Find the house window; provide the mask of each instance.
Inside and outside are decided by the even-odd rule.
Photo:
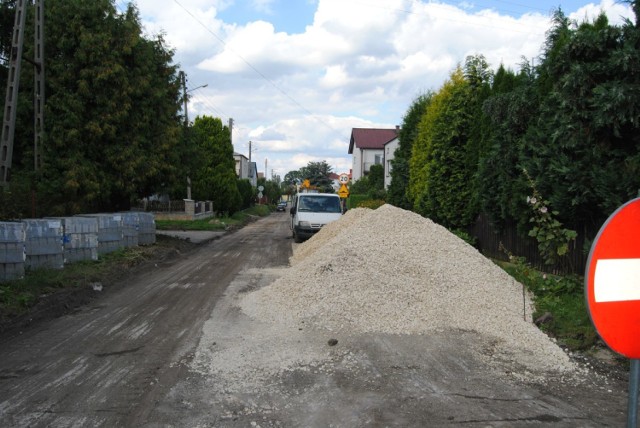
[[[383,156],[378,154],[376,154],[374,158],[374,164],[378,165],[382,164]]]
[[[390,173],[392,168],[391,161],[389,160],[387,161],[386,176],[389,177],[390,175]]]

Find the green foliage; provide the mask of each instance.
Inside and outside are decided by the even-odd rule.
[[[211,200],[213,204],[213,210],[219,213],[227,213],[232,214],[240,209],[242,205],[242,199],[238,186],[238,181],[235,172],[235,162],[233,158],[233,148],[228,127],[223,125],[221,119],[204,116],[198,116],[189,130],[190,137],[188,142],[195,147],[195,157],[193,161],[192,194],[194,199],[201,200]]]
[[[273,203],[277,202],[282,196],[282,191],[280,186],[277,181],[269,180],[265,180],[264,178],[259,180],[258,184],[264,186],[263,194],[267,199],[268,202]]]
[[[349,188],[350,194],[357,195],[364,195],[368,194],[371,188],[368,176],[364,175],[359,179],[350,183]]]
[[[551,319],[547,322],[540,325],[541,329],[557,339],[571,350],[581,350],[588,349],[596,344],[598,337],[588,315],[585,298],[583,294],[583,283],[582,278],[575,276],[568,276],[564,277],[551,275],[540,272],[532,268],[521,258],[511,256],[509,264],[501,261],[500,265],[511,275],[533,293],[534,297],[535,311],[533,315],[534,320],[545,314],[551,314]]]
[[[310,181],[311,186],[315,186],[319,192],[328,193],[335,193],[332,184],[333,182],[329,175],[333,172],[331,166],[325,161],[321,162],[310,162],[304,167],[300,168],[299,175],[302,180],[307,179]]]
[[[461,239],[465,241],[468,244],[475,247],[477,246],[477,239],[466,231],[464,230],[459,229],[455,229],[451,231],[451,232]]]
[[[230,215],[241,209],[242,202],[240,193],[237,186],[237,177],[234,171],[222,165],[217,165],[213,171],[213,184],[211,190],[214,197],[212,200],[213,204],[213,210],[219,213],[225,213]]]
[[[256,189],[253,187],[248,179],[238,179],[238,185],[237,183],[238,188],[241,198],[241,208],[244,209],[248,208],[252,206],[255,200],[256,194]]]
[[[470,224],[478,212],[473,205],[473,177],[476,171],[470,169],[468,155],[470,148],[469,144],[470,116],[468,109],[468,101],[472,94],[472,88],[465,78],[461,69],[457,69],[439,92],[435,94],[420,124],[418,138],[414,144],[410,166],[410,193],[414,201],[414,209],[419,213],[447,227],[462,228]]]
[[[171,65],[172,52],[166,48],[162,39],[150,40],[143,38],[140,20],[135,6],[129,6],[125,14],[119,16],[110,1],[104,0],[94,2],[53,0],[46,3],[45,10],[48,64],[47,68],[46,141],[44,146],[41,190],[51,204],[49,212],[58,214],[85,211],[126,209],[136,197],[150,195],[160,188],[172,174],[174,150],[179,141],[179,131],[177,119],[179,86],[175,66]]]
[[[372,165],[368,174],[353,182],[349,186],[350,193],[354,195],[365,195],[370,199],[377,199],[386,200],[386,192],[384,188],[384,169],[383,165]]]
[[[13,2],[5,1],[0,2],[0,56],[3,58],[9,58],[10,56],[11,45],[14,20],[15,15]],[[2,77],[6,77],[6,75]]]
[[[352,193],[347,199],[347,207],[350,209],[355,208],[359,206],[366,201],[367,201],[371,199],[365,194],[356,194]]]
[[[82,261],[65,265],[64,269],[38,269],[28,270],[22,279],[0,283],[0,318],[10,318],[24,314],[43,296],[67,289],[82,288],[90,287],[92,282],[98,282],[102,285],[107,285],[114,282],[127,272],[127,269],[140,263],[147,259],[147,253],[153,251],[153,246],[128,248],[100,256],[97,261]]]
[[[532,228],[529,232],[529,236],[534,237],[538,242],[538,249],[542,258],[546,264],[551,265],[557,263],[560,259],[568,254],[570,244],[576,240],[577,232],[563,228],[561,223],[556,219],[558,212],[549,210],[549,202],[543,199],[537,190],[533,181],[525,170],[533,195],[531,197],[527,196],[527,203],[530,204],[533,214],[529,221],[535,225]]]
[[[368,175],[367,175],[370,188],[370,191],[377,191],[384,190],[384,166],[380,164],[371,165]]]
[[[18,113],[12,170],[12,184],[29,182],[37,203],[38,215],[59,215],[86,212],[128,209],[133,200],[162,191],[169,186],[176,175],[175,165],[179,165],[176,155],[180,137],[179,120],[179,85],[171,50],[167,48],[161,36],[150,39],[144,38],[137,9],[131,4],[122,15],[117,12],[112,1],[51,0],[45,3],[47,69],[46,73],[45,138],[41,147],[42,168],[35,174],[33,163],[33,71],[31,67],[23,67],[18,104]],[[33,37],[25,37],[25,57],[33,57]],[[33,28],[33,15],[28,14],[27,29]],[[0,15],[5,18],[7,2],[3,2]],[[23,211],[20,215],[33,214]]]
[[[570,27],[568,21],[558,12],[555,25],[548,38],[543,61],[537,69],[539,73],[538,90],[541,95],[538,118],[527,131],[520,163],[536,180],[538,188],[561,214],[560,222],[571,223],[573,227],[595,229],[621,204],[636,196],[640,185],[640,136],[638,129],[640,119],[640,34],[638,28],[630,23],[617,27],[609,25],[604,14],[592,22]]]
[[[247,209],[239,211],[230,216],[219,216],[214,218],[210,218],[193,220],[156,220],[156,228],[159,230],[178,230],[201,231],[222,231],[227,229],[244,223],[252,217],[258,216],[263,217],[268,215],[272,212],[267,205],[255,205]]]
[[[523,138],[531,122],[535,120],[537,109],[537,98],[530,73],[531,69],[528,63],[522,63],[523,71],[518,75],[501,67],[495,75],[493,86],[493,95],[483,103],[483,110],[492,123],[492,131],[487,137],[486,150],[479,160],[478,175],[478,191],[481,210],[489,215],[495,225],[499,227],[514,219],[524,228],[528,226],[529,208],[523,203],[523,198],[513,196],[525,194],[528,190],[528,183],[523,178],[519,164],[522,154]]]
[[[363,208],[376,209],[380,207],[386,203],[384,200],[378,199],[366,199],[358,202],[355,206],[355,207],[359,208]]]
[[[413,208],[413,201],[408,197],[410,170],[410,161],[414,142],[417,138],[419,129],[419,124],[429,105],[434,94],[430,91],[426,93],[418,96],[413,102],[405,114],[398,136],[399,140],[399,145],[394,154],[394,158],[391,162],[391,182],[388,189],[388,202],[400,208],[409,209]]]
[[[257,216],[263,217],[269,215],[272,211],[269,206],[265,205],[255,205],[248,209],[242,211],[236,212],[233,216],[234,219],[245,221],[250,218]]]
[[[284,178],[284,182],[290,185],[291,185],[297,182],[297,181],[302,182],[305,178],[302,173],[301,170],[293,170],[295,171],[290,171],[286,174]]]

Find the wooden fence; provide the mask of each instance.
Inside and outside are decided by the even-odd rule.
[[[554,265],[547,265],[538,252],[537,241],[533,238],[519,234],[515,224],[509,224],[499,230],[494,227],[485,215],[481,214],[468,232],[477,239],[476,246],[486,257],[507,261],[510,255],[525,258],[527,263],[536,269],[545,272],[559,274],[574,274],[583,275],[588,256],[588,247],[585,251],[585,242],[590,234],[586,232],[579,233],[577,239],[571,243],[569,253],[558,263]]]

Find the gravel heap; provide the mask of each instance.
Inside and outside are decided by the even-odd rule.
[[[567,371],[573,367],[565,353],[531,322],[532,302],[519,283],[474,248],[441,226],[417,214],[387,204],[375,210],[353,208],[339,220],[326,226],[314,237],[295,248],[290,268],[271,284],[244,296],[240,302],[241,309],[251,317],[297,329],[301,326],[331,331],[337,334],[384,333],[389,334],[423,334],[461,330],[474,331],[489,340],[492,355],[540,370]]]

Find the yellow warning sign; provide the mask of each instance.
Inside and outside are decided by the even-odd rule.
[[[339,197],[342,198],[347,198],[349,195],[349,191],[346,185],[344,184],[342,184],[338,192]]]

